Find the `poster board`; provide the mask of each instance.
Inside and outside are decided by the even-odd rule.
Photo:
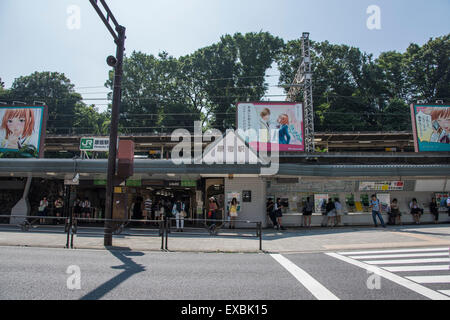
[[[28,106],[0,106],[0,153],[1,157],[31,158],[43,157],[44,153],[44,143],[46,131],[47,110],[47,106],[43,105],[33,106]]]
[[[315,213],[321,213],[321,207],[324,200],[326,202],[328,199],[328,194],[314,194],[314,209]]]

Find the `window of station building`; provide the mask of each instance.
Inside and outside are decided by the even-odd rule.
[[[367,208],[369,205],[369,195],[367,194],[361,194],[360,197],[362,205]]]
[[[350,210],[354,210],[355,206],[355,199],[354,194],[347,194],[345,198],[345,202],[348,209]]]

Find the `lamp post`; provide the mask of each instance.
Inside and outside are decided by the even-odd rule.
[[[90,0],[90,2],[113,37],[116,44],[116,57],[108,57],[107,62],[109,66],[114,67],[113,96],[111,116],[111,120],[109,144],[108,166],[105,205],[105,210],[104,243],[105,246],[112,246],[112,222],[107,219],[112,219],[113,192],[116,168],[117,147],[118,127],[119,114],[121,98],[121,83],[123,71],[123,62],[125,35],[125,27],[118,24],[111,11],[105,2],[105,0],[100,0],[100,2],[106,11],[106,18],[98,5],[96,0]],[[113,23],[114,27],[110,25],[110,18]]]

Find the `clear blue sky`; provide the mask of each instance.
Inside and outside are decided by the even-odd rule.
[[[356,46],[376,56],[381,52],[391,50],[404,51],[411,42],[422,44],[432,38],[450,33],[450,0],[444,0],[284,0],[106,0],[118,21],[127,28],[126,53],[139,50],[153,55],[163,50],[176,57],[187,54],[217,41],[224,34],[267,31],[286,40],[298,39],[304,31],[310,32],[313,40]],[[1,43],[0,76],[8,89],[16,77],[30,74],[35,71],[56,71],[65,73],[75,85],[84,98],[107,96],[96,92],[107,92],[106,88],[82,88],[104,85],[109,69],[105,62],[106,55],[115,54],[115,46],[110,35],[92,7],[88,0],[0,0],[0,35]],[[378,5],[381,10],[381,30],[369,30],[366,26],[367,15],[366,10],[369,5]],[[81,29],[70,30],[67,26],[67,7],[75,4],[81,9]],[[270,88],[269,95],[282,92],[277,88]],[[276,84],[276,78],[268,78],[269,84]],[[276,74],[278,70],[269,70],[267,74]]]

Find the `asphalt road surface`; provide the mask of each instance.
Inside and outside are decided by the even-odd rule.
[[[0,299],[105,299],[220,300],[320,300],[450,300],[450,260],[448,247],[431,247],[371,250],[340,252],[325,252],[294,254],[276,254],[197,253],[145,252],[110,250],[97,250],[13,247],[0,247]]]

